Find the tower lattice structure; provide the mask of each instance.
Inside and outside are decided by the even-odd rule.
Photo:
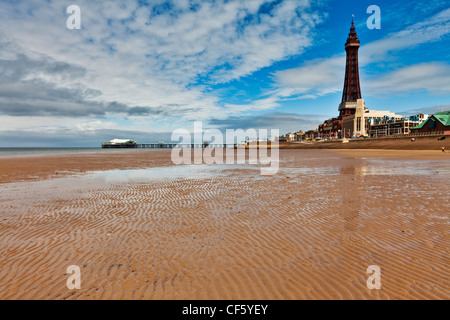
[[[352,20],[352,24],[345,47],[346,53],[346,66],[344,86],[341,103],[339,107],[340,114],[340,118],[345,117],[343,116],[354,114],[356,110],[356,104],[357,100],[362,98],[360,84],[359,72],[358,53],[360,42],[354,24]]]

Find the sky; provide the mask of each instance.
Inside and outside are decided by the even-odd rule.
[[[342,94],[345,69],[345,44],[353,17],[361,44],[359,56],[362,95],[369,109],[389,111],[404,115],[450,110],[450,2],[441,0],[413,1],[358,0],[352,1],[330,0],[249,0],[245,1],[149,0],[1,0],[0,5],[0,147],[98,147],[103,142],[116,138],[130,139],[143,143],[170,141],[172,132],[177,129],[193,130],[193,121],[202,121],[204,129],[279,129],[281,134],[314,129],[324,120],[337,116]],[[381,29],[369,29],[367,23],[372,14],[366,10],[373,4],[381,9]],[[74,4],[80,8],[81,28],[70,30],[66,25],[72,14],[66,9]]]

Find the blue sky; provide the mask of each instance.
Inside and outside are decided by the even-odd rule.
[[[169,141],[172,130],[181,128],[192,129],[192,120],[203,120],[203,128],[236,129],[258,128],[279,129],[281,133],[316,128],[321,121],[336,116],[342,92],[345,64],[344,46],[354,13],[356,29],[361,42],[360,55],[360,75],[363,98],[370,109],[385,110],[407,115],[419,112],[431,113],[450,109],[450,2],[440,0],[397,2],[376,0],[348,1],[329,0],[169,1],[86,1],[17,0],[0,2],[0,147],[21,146],[99,146],[101,142],[116,138],[129,138],[140,142]],[[68,30],[66,8],[75,3],[81,10],[81,30]],[[366,11],[371,4],[381,8],[381,30],[368,30],[366,22],[370,15]]]

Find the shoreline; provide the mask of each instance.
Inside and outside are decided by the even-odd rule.
[[[145,150],[143,149],[109,149],[97,148],[94,147],[90,148],[0,148],[0,159],[9,158],[35,157],[48,156],[55,156],[78,155],[107,154],[111,154],[131,152],[137,152]],[[146,149],[146,151],[153,150],[151,149]]]
[[[96,171],[123,170],[134,170],[158,167],[167,167],[174,166],[171,159],[171,149],[167,150],[140,150],[136,152],[121,151],[109,153],[87,153],[65,154],[52,154],[10,157],[0,157],[0,184],[5,183],[13,182],[36,181],[81,174]],[[289,151],[300,152],[300,150],[309,151],[316,151],[356,158],[389,158],[427,160],[450,159],[450,152],[442,153],[441,151],[427,150],[404,150],[382,149],[351,149],[299,148],[280,148],[280,153]]]

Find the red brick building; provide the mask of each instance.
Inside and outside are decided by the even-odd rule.
[[[306,132],[305,131],[305,135],[304,133],[305,138],[310,139],[317,139],[315,138],[319,137],[319,131],[317,130],[310,130]]]
[[[342,119],[337,118],[334,118],[327,120],[322,124],[318,126],[319,137],[324,138],[337,138],[340,136],[340,132],[342,123]]]

